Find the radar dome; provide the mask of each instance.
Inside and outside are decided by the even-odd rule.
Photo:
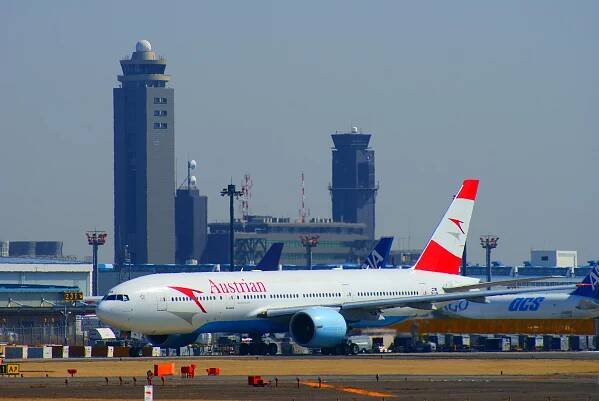
[[[351,128],[351,132],[355,134],[356,133],[358,133],[358,127],[355,127],[355,126]]]
[[[148,52],[152,51],[151,45],[149,41],[145,40],[141,40],[137,42],[136,47],[136,51],[139,52]]]

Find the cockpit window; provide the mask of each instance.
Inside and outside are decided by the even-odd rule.
[[[110,294],[112,295],[107,295],[102,299],[105,300],[110,300],[125,301],[129,301],[129,299],[128,295],[120,294]]]

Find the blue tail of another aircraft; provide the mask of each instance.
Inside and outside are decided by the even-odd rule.
[[[278,270],[278,268],[282,252],[283,246],[283,242],[278,242],[272,244],[258,264],[256,265],[255,269],[265,271],[274,271]]]
[[[587,276],[583,280],[577,289],[570,294],[575,295],[599,299],[599,266],[593,266]]]
[[[378,269],[384,267],[387,263],[390,252],[391,247],[394,237],[382,237],[378,242],[374,248],[365,259],[361,266],[362,269]]]

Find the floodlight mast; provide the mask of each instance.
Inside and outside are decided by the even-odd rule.
[[[487,282],[490,282],[492,278],[491,263],[491,251],[497,247],[498,243],[499,237],[494,235],[484,235],[480,237],[480,239],[482,248],[486,250],[486,256],[487,278]],[[490,286],[488,289],[490,290]]]
[[[237,198],[243,195],[243,191],[237,191],[234,184],[229,184],[226,188],[222,189],[220,193],[221,196],[228,196],[230,205],[229,212],[230,216],[229,233],[230,250],[229,254],[230,258],[229,269],[230,271],[234,271],[234,198]]]
[[[312,271],[312,248],[318,246],[319,240],[319,235],[309,234],[300,236],[301,241],[302,245],[306,248],[306,264],[308,269]]]
[[[91,231],[87,231],[86,234],[88,242],[88,245],[92,246],[92,262],[93,266],[92,275],[92,295],[97,297],[98,293],[98,247],[103,245],[106,243],[107,233],[104,231],[100,231],[95,230]]]

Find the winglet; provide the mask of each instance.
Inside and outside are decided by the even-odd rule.
[[[479,181],[478,179],[466,179],[463,183],[458,193],[455,197],[418,260],[414,266],[415,269],[431,271],[452,274],[458,274],[466,241],[470,221],[477,193]]]
[[[361,266],[362,269],[378,269],[384,267],[387,263],[391,247],[394,237],[381,237],[373,249],[368,255],[363,262]]]
[[[269,271],[274,271],[278,270],[279,263],[281,256],[284,243],[280,242],[277,242],[272,244],[258,264],[255,266],[256,270]]]

